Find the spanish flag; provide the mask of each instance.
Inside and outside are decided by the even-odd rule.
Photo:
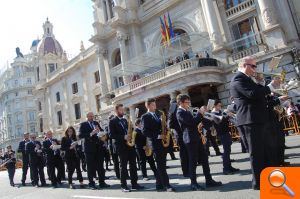
[[[161,17],[160,18],[161,26],[160,26],[162,37],[162,42],[165,46],[166,40],[167,42],[166,37],[166,29],[163,21]]]
[[[170,40],[169,27],[166,17],[166,15],[164,15],[165,30],[166,35],[166,39],[168,46],[170,44]]]

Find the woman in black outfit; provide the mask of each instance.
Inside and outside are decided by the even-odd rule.
[[[71,189],[75,189],[75,187],[73,183],[72,182],[72,177],[75,170],[76,168],[77,175],[77,179],[78,179],[80,183],[80,187],[82,188],[84,187],[83,183],[83,179],[82,174],[80,168],[80,158],[77,152],[77,148],[78,146],[77,142],[76,133],[75,129],[71,126],[69,127],[68,127],[65,133],[65,135],[62,139],[61,144],[61,150],[65,151],[65,158],[67,166],[68,172],[68,182]]]
[[[15,186],[14,181],[15,170],[16,160],[15,155],[15,151],[13,151],[11,145],[7,146],[7,152],[3,155],[5,156],[1,156],[0,159],[1,159],[5,162],[1,164],[7,168],[7,169],[10,182],[10,185],[14,187]]]

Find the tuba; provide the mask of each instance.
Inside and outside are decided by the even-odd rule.
[[[161,135],[162,133],[163,137],[162,141],[163,147],[167,148],[168,147],[170,143],[171,135],[169,129],[167,127],[167,119],[165,113],[163,111],[159,110],[160,115],[161,113],[161,119],[162,131]]]
[[[129,138],[126,143],[129,147],[133,147],[135,145],[135,141],[136,133],[133,129],[133,125],[131,120],[129,116],[128,116],[127,120],[126,118],[128,125],[127,134],[129,137]]]

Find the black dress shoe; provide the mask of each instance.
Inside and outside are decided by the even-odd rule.
[[[240,169],[232,167],[229,169],[231,172],[235,172],[233,173],[240,171]]]
[[[57,188],[58,187],[57,184],[52,184],[53,189],[54,188]]]
[[[132,190],[141,190],[145,188],[145,187],[138,184],[134,184],[136,185],[132,185]]]
[[[45,183],[42,183],[41,186],[42,187],[46,187],[49,186]]]
[[[234,173],[235,172],[233,172],[229,170],[223,170],[223,175],[230,175]]]
[[[196,191],[201,190],[201,191],[206,189],[198,184],[191,184],[191,187],[190,187],[192,191]]]
[[[216,181],[212,179],[208,181],[206,181],[206,187],[215,187],[222,186],[222,182]]]
[[[216,156],[220,156],[224,154],[220,152],[218,152],[217,151]]]
[[[98,188],[94,185],[89,185],[89,188],[92,190],[96,190]]]
[[[126,186],[122,187],[120,188],[122,188],[122,192],[131,192],[131,190]]]
[[[26,183],[22,181],[22,186],[26,186]]]
[[[176,191],[174,187],[173,189],[173,187],[169,185],[169,186],[166,187],[166,191],[169,192],[175,192]]]
[[[106,188],[110,187],[110,185],[104,182],[103,183],[99,183],[99,188]]]

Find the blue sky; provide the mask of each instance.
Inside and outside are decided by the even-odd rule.
[[[80,46],[80,42],[82,39],[86,47],[93,45],[88,41],[93,33],[92,22],[93,24],[93,17],[92,0],[6,0],[1,2],[0,9],[0,23],[1,27],[0,36],[0,69],[13,62],[13,58],[16,58],[15,49],[16,47],[20,47],[22,53],[26,54],[30,52],[31,41],[39,37],[41,40],[43,33],[42,26],[48,16],[50,22],[53,23],[54,27],[53,31],[56,38],[69,55],[73,56],[79,53]]]

